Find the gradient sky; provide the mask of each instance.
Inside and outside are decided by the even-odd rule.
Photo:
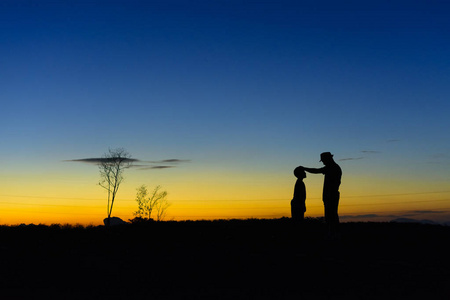
[[[331,151],[343,170],[340,213],[343,221],[360,220],[382,221],[403,217],[450,222],[450,5],[445,1],[84,1],[2,1],[0,5],[0,137],[0,224],[35,223],[67,223],[100,224],[106,215],[106,193],[98,186],[99,174],[96,165],[70,160],[101,157],[110,148],[121,147],[150,167],[128,169],[112,214],[128,220],[137,207],[134,201],[136,188],[144,183],[150,188],[160,184],[169,194],[168,219],[261,218],[289,216],[295,178],[292,173],[295,166],[321,167],[320,152]],[[306,179],[308,216],[316,217],[324,214],[321,199],[322,175],[309,174]]]

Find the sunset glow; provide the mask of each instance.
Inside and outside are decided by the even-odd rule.
[[[331,151],[343,171],[339,211],[342,221],[388,221],[400,218],[450,223],[450,104],[448,55],[450,51],[448,5],[412,1],[406,6],[397,2],[313,3],[285,1],[252,2],[220,1],[104,1],[73,2],[39,1],[39,5],[22,1],[6,1],[0,4],[0,45],[1,113],[0,224],[42,223],[101,224],[106,216],[106,193],[99,185],[99,171],[92,159],[100,158],[109,148],[124,147],[136,161],[133,168],[127,169],[112,214],[128,221],[136,209],[136,189],[144,183],[151,189],[160,184],[168,193],[169,207],[166,220],[290,217],[290,206],[295,180],[292,171],[299,165],[316,168],[321,167],[320,152]],[[323,217],[322,191],[323,175],[309,174],[305,181],[307,193],[307,217]]]

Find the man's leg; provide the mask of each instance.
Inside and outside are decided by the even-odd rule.
[[[327,228],[327,232],[330,237],[334,236],[339,233],[339,218],[338,214],[339,196],[339,192],[336,196],[327,198],[328,199],[324,199],[325,217],[326,226]]]
[[[329,230],[330,228],[330,234],[335,237],[340,234],[340,225],[338,211],[339,199],[340,197],[339,192],[329,201],[329,217],[330,225]]]

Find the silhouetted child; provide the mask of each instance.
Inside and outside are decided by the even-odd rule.
[[[298,167],[294,170],[294,174],[297,178],[294,189],[294,193],[293,198],[291,201],[291,211],[292,219],[297,223],[301,223],[304,219],[304,214],[306,211],[306,207],[305,203],[306,197],[306,190],[305,185],[302,178],[306,178],[306,173],[302,167]]]

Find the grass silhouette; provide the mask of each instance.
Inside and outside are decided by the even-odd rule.
[[[140,298],[165,299],[417,299],[426,297],[430,299],[448,299],[450,295],[450,227],[435,225],[388,223],[342,223],[342,239],[328,242],[324,237],[324,226],[321,219],[307,218],[302,227],[296,226],[287,218],[268,220],[253,219],[245,220],[189,221],[146,222],[114,227],[67,225],[0,226],[1,280],[2,299],[25,299],[38,296],[49,298],[78,299],[127,299]]]

